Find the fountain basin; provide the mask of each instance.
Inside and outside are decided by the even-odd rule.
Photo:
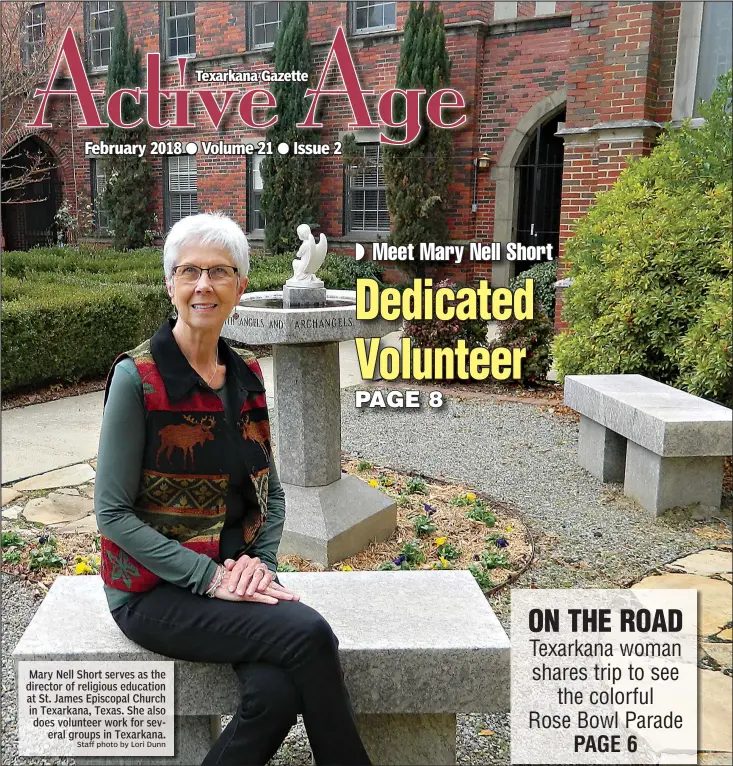
[[[359,337],[381,337],[400,328],[401,322],[379,318],[372,320],[356,320],[356,292],[351,290],[328,290],[326,295],[327,305],[322,307],[283,308],[283,291],[257,292],[243,295],[239,303],[225,323],[221,333],[224,337],[248,344],[277,345],[304,344],[338,342]]]

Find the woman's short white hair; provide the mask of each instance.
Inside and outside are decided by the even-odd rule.
[[[181,249],[194,244],[218,247],[228,250],[239,272],[240,277],[249,275],[249,246],[245,235],[239,225],[232,219],[219,212],[197,214],[183,218],[173,225],[165,241],[163,252],[163,263],[166,280],[170,281]]]

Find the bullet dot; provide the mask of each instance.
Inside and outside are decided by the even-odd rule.
[[[198,151],[198,147],[196,143],[194,142],[188,142],[185,147],[187,154],[191,155],[195,155]]]
[[[290,150],[290,148],[289,144],[283,142],[279,144],[277,148],[279,153],[283,155],[288,154]]]

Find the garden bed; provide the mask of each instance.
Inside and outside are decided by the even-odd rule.
[[[471,571],[484,592],[494,592],[520,575],[532,561],[534,550],[530,533],[515,510],[473,491],[470,487],[414,476],[375,466],[363,460],[345,459],[342,471],[355,475],[396,500],[398,516],[396,531],[385,541],[371,544],[363,551],[330,567],[333,571],[435,569],[466,569]],[[55,534],[52,528],[33,524],[20,520],[4,523],[2,571],[20,578],[35,588],[38,595],[44,595],[57,576],[95,574],[99,571],[99,534]],[[325,567],[297,556],[280,556],[278,571],[323,571]]]

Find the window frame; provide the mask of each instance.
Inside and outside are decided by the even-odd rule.
[[[103,176],[106,189],[107,175],[103,165],[103,160],[92,158],[90,161],[90,187],[94,232],[100,236],[110,236],[109,213],[100,203],[99,197],[105,189],[99,190],[99,179]],[[102,224],[102,216],[106,220],[106,224]],[[102,174],[99,173],[99,168],[103,170]]]
[[[161,56],[164,61],[174,61],[182,57],[192,59],[196,57],[197,38],[196,27],[196,5],[194,1],[193,13],[179,14],[172,16],[169,12],[170,0],[159,2],[160,37],[161,49]],[[172,19],[184,18],[189,16],[193,17],[193,39],[194,53],[178,53],[172,56],[169,52],[170,48],[169,45],[172,38],[169,35],[169,29],[168,22]],[[176,39],[184,39],[182,38],[176,37]]]
[[[673,92],[671,117],[673,124],[678,124],[690,117],[693,126],[703,124],[705,119],[695,116],[695,103],[703,22],[703,15],[706,2],[684,2],[680,4],[679,26]]]
[[[182,216],[175,221],[172,220],[172,200],[173,196],[193,195],[195,209],[187,215],[193,215],[199,212],[198,201],[198,165],[196,161],[196,156],[186,154],[178,156],[168,156],[164,157],[163,190],[164,223],[166,233],[179,220],[187,216]],[[174,162],[179,165],[181,160],[194,163],[194,175],[195,187],[193,191],[189,190],[183,191],[171,191],[171,166]]]
[[[46,2],[34,3],[27,8],[23,22],[21,34],[21,44],[20,48],[21,58],[21,65],[26,66],[31,65],[38,49],[45,47],[46,27],[48,19],[46,9]],[[28,32],[36,27],[40,27],[41,31],[39,39],[32,41],[28,39]],[[42,9],[42,18],[40,23],[34,23],[32,16],[33,12],[38,9]]]
[[[357,0],[349,4],[349,27],[352,35],[367,35],[380,32],[389,31],[395,31],[397,28],[397,3],[392,0]],[[357,14],[359,3],[369,3],[383,5],[394,5],[395,19],[394,24],[361,28],[357,26]]]
[[[278,12],[279,16],[277,24],[278,32],[283,19],[286,4],[286,0],[257,0],[257,2],[247,2],[246,8],[247,49],[251,50],[268,50],[274,47],[275,41],[268,43],[257,44],[255,41],[255,6],[260,5],[265,5],[272,2],[276,2],[278,6]]]
[[[115,17],[118,6],[117,0],[93,0],[84,3],[84,21],[85,39],[86,59],[88,68],[90,72],[94,73],[107,72],[109,64],[96,66],[93,62],[94,48],[93,44],[94,34],[103,31],[110,30],[110,57],[111,59],[112,41],[112,36],[114,28]],[[112,23],[110,27],[106,27],[102,30],[92,30],[92,17],[94,14],[92,10],[92,2],[98,3],[101,2],[109,2],[111,8],[106,11],[97,11],[96,14],[112,12]]]
[[[344,211],[343,232],[344,236],[352,235],[380,237],[391,232],[391,217],[386,206],[386,184],[383,177],[383,167],[381,162],[382,144],[377,140],[369,140],[366,136],[362,139],[358,135],[356,141],[366,152],[366,147],[377,146],[377,178],[383,181],[375,186],[365,186],[354,188],[352,184],[356,176],[344,172]],[[385,208],[389,224],[388,228],[359,229],[352,226],[353,220],[354,191],[361,191],[365,193],[369,191],[384,191]],[[377,205],[376,212],[378,222],[381,208]],[[365,206],[364,213],[367,210]]]
[[[247,202],[246,218],[247,220],[247,232],[256,235],[263,235],[266,225],[266,221],[260,210],[260,205],[255,206],[256,195],[261,196],[263,189],[255,189],[255,166],[259,158],[259,166],[258,173],[261,180],[261,164],[264,159],[264,155],[254,153],[247,158],[246,166]],[[259,222],[259,217],[261,217],[264,223],[262,227],[254,225]]]

